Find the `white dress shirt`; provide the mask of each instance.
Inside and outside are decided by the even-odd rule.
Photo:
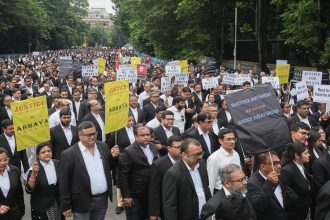
[[[204,133],[199,127],[199,126],[197,127],[199,135],[202,135],[209,151],[211,154],[211,141],[209,135],[209,133],[208,132]]]
[[[214,189],[220,190],[222,187],[221,179],[219,173],[220,170],[224,167],[229,164],[235,164],[241,167],[240,158],[238,154],[234,149],[231,155],[230,153],[229,153],[221,147],[219,149],[210,155],[207,160],[207,168],[209,180],[209,187],[212,195],[213,195]]]
[[[225,112],[228,122],[230,121],[232,117],[231,116],[230,112],[227,110],[225,110]]]
[[[167,137],[168,138],[172,136],[173,135],[172,128],[172,127],[169,129],[168,129],[162,125],[163,128]]]
[[[80,104],[81,104],[80,99],[78,102],[74,100],[76,109],[76,117],[79,118],[79,114]]]
[[[173,103],[173,97],[171,96],[167,96],[169,97],[165,96],[165,94],[161,95],[160,98],[164,100],[164,105],[166,102],[166,100],[168,104],[167,107],[171,107]]]
[[[194,187],[195,185],[195,190],[197,194],[198,199],[199,211],[199,216],[200,216],[203,205],[206,203],[206,199],[202,182],[200,174],[198,168],[199,168],[199,164],[196,165],[193,170],[184,160],[183,160],[190,174],[193,181]],[[184,187],[186,187],[185,185]]]
[[[135,138],[132,126],[131,128],[125,127],[127,133],[129,138],[130,144],[133,144],[135,142]]]
[[[90,182],[92,195],[100,194],[106,192],[108,189],[107,182],[105,174],[102,160],[97,145],[95,145],[94,154],[93,156],[84,145],[80,142],[78,142],[79,147],[83,157],[87,170],[88,174],[90,178]]]
[[[0,175],[0,187],[3,194],[5,198],[8,196],[8,193],[10,189],[10,183],[8,171],[9,171],[9,168],[8,165],[3,174],[4,175]]]
[[[146,127],[152,128],[156,128],[157,127],[161,124],[159,120],[155,117],[155,118],[150,121],[146,124]]]
[[[57,177],[55,168],[54,163],[51,159],[48,163],[46,163],[42,161],[40,161],[40,162],[44,169],[46,174],[47,180],[49,185],[56,185],[57,181]]]
[[[141,109],[143,108],[143,101],[148,98],[150,97],[150,93],[146,93],[144,90],[143,92],[139,94],[138,101],[139,104]]]
[[[10,137],[8,136],[4,133],[5,137],[7,140],[11,150],[11,151],[14,156],[16,146],[15,141],[15,137],[14,135]]]
[[[306,123],[311,129],[311,126],[308,119],[308,116],[304,118],[302,118],[298,113],[297,115],[300,121]]]
[[[284,207],[283,200],[282,190],[280,185],[278,183],[277,186],[274,192],[275,195],[282,208]],[[260,172],[260,170],[258,171],[261,176],[266,180],[268,179]]]
[[[212,127],[214,134],[218,135],[218,134],[220,130],[218,124],[218,120],[216,119],[214,120],[213,121]]]
[[[137,108],[131,108],[130,106],[130,109],[132,112],[135,122],[136,123],[138,123],[138,113]]]
[[[6,106],[5,109],[7,113],[10,120],[12,119],[12,114],[11,109]]]
[[[304,177],[306,180],[306,177],[303,166],[299,164],[294,161],[293,160],[294,163],[298,168],[301,173]]]
[[[105,126],[104,122],[99,114],[96,114],[92,112],[92,114],[97,121],[101,129],[102,133],[102,141],[104,142],[106,141],[106,137],[104,132]]]
[[[70,146],[72,141],[72,139],[73,137],[71,127],[69,124],[68,128],[64,127],[60,122],[61,126],[61,127],[63,131],[67,141]]]
[[[154,156],[149,147],[149,145],[148,145],[144,147],[140,145],[140,146],[144,153],[147,158],[149,164],[151,165],[153,162]]]
[[[181,133],[185,132],[184,131],[186,121],[185,118],[185,109],[184,107],[181,111],[177,111],[179,110],[174,106],[171,107],[166,110],[173,112],[174,116],[174,120],[173,125],[174,126],[178,128],[179,128],[180,132]]]

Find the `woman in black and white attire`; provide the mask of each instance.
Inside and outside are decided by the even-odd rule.
[[[59,161],[52,158],[52,151],[50,143],[41,143],[36,148],[36,152],[37,160],[28,171],[26,187],[26,191],[31,194],[31,212],[32,220],[57,220],[61,219],[61,216],[59,206],[59,192],[57,176],[58,176]]]

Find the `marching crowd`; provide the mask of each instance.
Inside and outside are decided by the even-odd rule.
[[[124,128],[109,134],[104,133],[105,124],[117,121],[105,121],[103,83],[116,80],[116,61],[119,52],[126,56],[133,56],[134,52],[114,49],[69,49],[71,50],[49,51],[37,56],[25,55],[10,59],[0,59],[0,89],[1,99],[0,118],[2,130],[0,136],[0,220],[21,220],[25,213],[23,190],[30,194],[31,212],[32,219],[42,219],[57,220],[66,218],[98,220],[104,219],[108,206],[108,199],[112,200],[113,186],[116,187],[116,213],[120,214],[125,210],[127,220],[159,219],[172,220],[197,220],[201,219],[234,220],[301,220],[310,219],[319,220],[330,219],[330,119],[325,103],[315,103],[311,96],[303,100],[296,101],[287,85],[275,91],[291,136],[291,141],[284,146],[255,155],[246,155],[240,143],[225,96],[231,90],[246,89],[261,83],[261,78],[266,72],[254,73],[252,69],[246,71],[252,78],[238,87],[222,84],[223,73],[239,74],[246,72],[227,69],[221,65],[216,71],[205,66],[189,64],[189,80],[187,85],[173,85],[161,93],[160,82],[165,73],[164,65],[148,63],[149,68],[148,77],[130,86],[128,122]],[[51,140],[17,152],[11,107],[11,103],[39,96],[46,96],[49,116]],[[84,79],[78,71],[64,76],[58,67],[60,56],[71,56],[73,61],[89,65],[97,56],[106,59],[105,74]],[[219,77],[219,85],[212,89],[204,90],[201,81],[212,76]]]

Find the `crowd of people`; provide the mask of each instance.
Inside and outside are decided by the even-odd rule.
[[[330,219],[330,119],[325,103],[314,103],[311,95],[304,100],[297,101],[295,96],[290,93],[290,87],[285,85],[275,91],[291,136],[291,141],[284,146],[255,155],[246,155],[241,145],[225,96],[230,90],[245,89],[260,84],[265,72],[255,73],[251,70],[229,70],[222,66],[214,71],[203,65],[189,65],[189,80],[187,85],[173,85],[161,93],[160,80],[166,73],[163,65],[146,63],[149,67],[148,77],[130,85],[128,121],[126,127],[109,134],[104,133],[105,124],[117,121],[105,121],[105,96],[103,88],[104,82],[116,81],[116,61],[119,52],[124,56],[133,56],[135,52],[122,50],[87,48],[44,52],[37,56],[27,55],[0,60],[0,87],[1,101],[0,118],[2,130],[0,136],[0,220],[20,220],[25,214],[24,195],[23,190],[30,194],[31,214],[32,219],[57,220],[66,218],[98,220],[105,219],[109,199],[113,200],[113,185],[116,189],[116,213],[121,214],[124,210],[127,220],[159,219],[172,220],[204,220],[208,219],[225,220],[301,220],[310,219],[319,220]],[[17,152],[11,107],[11,103],[39,96],[46,96],[49,116],[50,140]],[[71,56],[74,63],[91,64],[98,56],[106,59],[105,73],[85,79],[79,71],[64,76],[60,71],[58,59],[62,56]],[[240,74],[249,73],[252,79],[239,86],[226,85],[221,82],[224,73]],[[217,76],[220,82],[216,88],[203,90],[202,79]],[[271,75],[277,74],[272,70]]]

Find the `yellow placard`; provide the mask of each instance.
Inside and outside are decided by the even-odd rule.
[[[105,99],[105,134],[119,130],[127,125],[129,108],[129,87],[128,80],[119,80],[121,81],[109,82],[104,84]]]
[[[180,67],[181,65],[181,73],[188,73],[188,61],[186,60],[180,60],[178,64]]]
[[[106,60],[102,58],[99,58],[98,61],[98,73],[100,74],[104,74],[105,70]]]
[[[141,57],[131,57],[130,60],[132,69],[135,70],[137,70],[137,65],[142,63],[142,61]]]
[[[288,83],[289,77],[290,68],[290,64],[278,64],[280,65],[276,65],[276,76],[280,77],[279,78],[279,82],[280,84],[284,84]]]
[[[23,150],[27,148],[46,141],[50,140],[49,118],[48,114],[46,96],[41,96],[36,98],[28,99],[23,101],[15,102],[11,103],[11,108],[15,132],[15,136],[17,148],[18,151]]]

